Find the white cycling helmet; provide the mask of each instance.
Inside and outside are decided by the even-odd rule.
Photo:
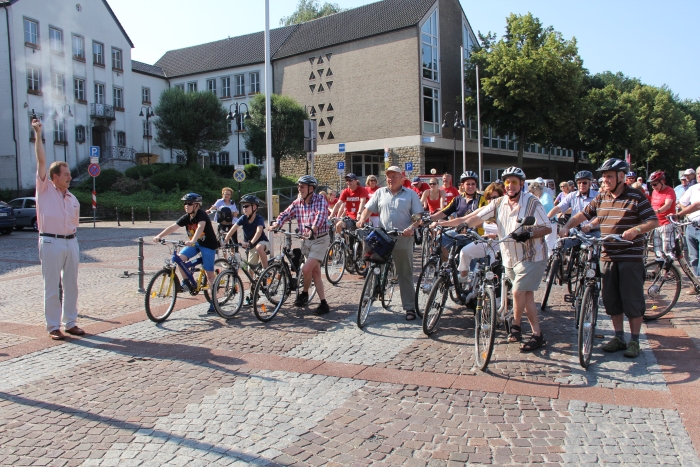
[[[526,176],[524,172],[521,168],[512,166],[506,169],[502,174],[500,178],[503,180],[507,177],[510,176],[515,176],[519,178],[523,181],[526,180]]]

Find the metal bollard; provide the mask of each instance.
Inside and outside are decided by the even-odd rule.
[[[131,214],[132,226],[135,222],[133,221],[135,221],[134,216],[134,209],[132,206],[131,210]]]
[[[150,205],[148,208],[148,218],[150,224],[151,222],[151,214]]]
[[[144,258],[143,249],[144,241],[143,237],[138,237],[138,268],[139,284],[138,293],[145,293],[144,284],[144,261],[143,263]]]
[[[119,218],[118,209],[119,208],[115,208],[117,222],[118,226],[121,226]]]

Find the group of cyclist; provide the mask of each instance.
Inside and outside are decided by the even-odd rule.
[[[550,252],[544,237],[556,231],[551,219],[557,216],[570,216],[558,233],[559,237],[568,237],[570,229],[577,227],[585,234],[596,237],[617,235],[626,242],[605,242],[601,254],[602,298],[616,335],[602,347],[606,352],[624,350],[627,357],[639,355],[639,334],[645,310],[644,279],[645,234],[653,231],[656,253],[673,254],[673,236],[666,216],[676,213],[677,205],[683,209],[678,213],[700,219],[700,185],[685,183],[675,189],[667,185],[664,172],[654,172],[647,181],[651,195],[640,188],[626,161],[612,158],[605,161],[598,169],[599,180],[587,169],[576,174],[574,188],[567,183],[553,208],[547,212],[538,195],[528,192],[524,170],[511,166],[502,173],[501,180],[491,184],[481,193],[477,192],[478,174],[465,171],[459,178],[459,190],[452,186],[451,174],[443,174],[441,188],[433,177],[427,185],[418,177],[409,182],[397,166],[385,170],[387,186],[378,188],[377,176],[369,175],[364,188],[355,174],[345,175],[346,187],[331,208],[326,194],[318,193],[318,180],[306,174],[297,181],[299,197],[269,225],[274,232],[290,219],[297,219],[302,239],[303,269],[303,289],[294,304],[300,307],[308,305],[308,292],[312,279],[322,303],[313,311],[322,315],[330,311],[323,285],[321,267],[329,246],[329,232],[332,228],[337,234],[362,227],[367,223],[400,232],[392,252],[402,303],[407,321],[416,319],[413,261],[414,244],[421,241],[415,235],[420,222],[414,215],[428,211],[433,225],[448,227],[467,226],[478,230],[479,234],[501,239],[508,238],[497,251],[491,251],[482,243],[465,245],[459,253],[459,281],[466,284],[475,259],[499,254],[513,290],[513,320],[507,342],[521,342],[521,352],[534,350],[546,344],[539,322],[534,294],[542,281]],[[189,238],[179,256],[185,261],[200,252],[208,281],[213,281],[215,251],[220,246],[207,212],[215,212],[226,244],[242,229],[244,241],[240,245],[248,250],[248,261],[252,264],[259,262],[266,268],[269,245],[264,218],[257,212],[261,203],[255,195],[244,195],[240,201],[242,215],[238,218],[235,204],[231,201],[232,189],[224,188],[222,196],[208,211],[201,210],[202,197],[192,192],[183,197],[185,215],[155,237],[156,241],[184,226]],[[692,266],[697,273],[699,229],[689,225],[688,244]],[[524,343],[520,324],[525,313],[533,334]],[[456,230],[447,230],[441,239],[445,252],[454,240]],[[628,344],[624,337],[624,315],[628,318],[631,337]],[[518,223],[525,217],[535,217],[535,225],[523,226]],[[573,248],[580,240],[567,238],[562,248]],[[682,197],[677,198],[678,188],[682,188]],[[337,219],[336,225],[330,225],[329,219]],[[191,286],[183,281],[182,288]]]

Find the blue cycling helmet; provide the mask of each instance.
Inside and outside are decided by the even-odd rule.
[[[202,198],[199,194],[195,193],[188,193],[182,197],[181,201],[193,203],[202,203]]]
[[[582,170],[575,175],[575,180],[577,181],[581,179],[586,179],[593,180],[594,178],[592,172],[591,172],[587,170]]]

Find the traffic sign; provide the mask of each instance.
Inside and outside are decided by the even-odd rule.
[[[236,170],[233,174],[233,178],[238,182],[240,182],[244,181],[246,176],[244,171]]]
[[[93,177],[95,177],[99,176],[101,169],[100,171],[100,166],[97,164],[91,164],[88,166],[88,170],[89,174]]]
[[[345,169],[345,161],[338,161],[337,164],[337,168],[340,172],[341,170],[344,171]]]
[[[413,163],[411,162],[406,162],[405,165],[405,171],[408,172],[412,172],[413,170]]]
[[[343,153],[344,151],[345,153],[345,143],[339,143],[339,152]]]
[[[90,157],[90,163],[95,164],[99,164],[99,157]]]
[[[234,166],[234,170],[239,171],[244,171],[245,167],[245,166],[241,164],[242,165],[237,164],[235,165]]]
[[[90,157],[100,157],[100,147],[98,146],[91,146],[89,147]]]

